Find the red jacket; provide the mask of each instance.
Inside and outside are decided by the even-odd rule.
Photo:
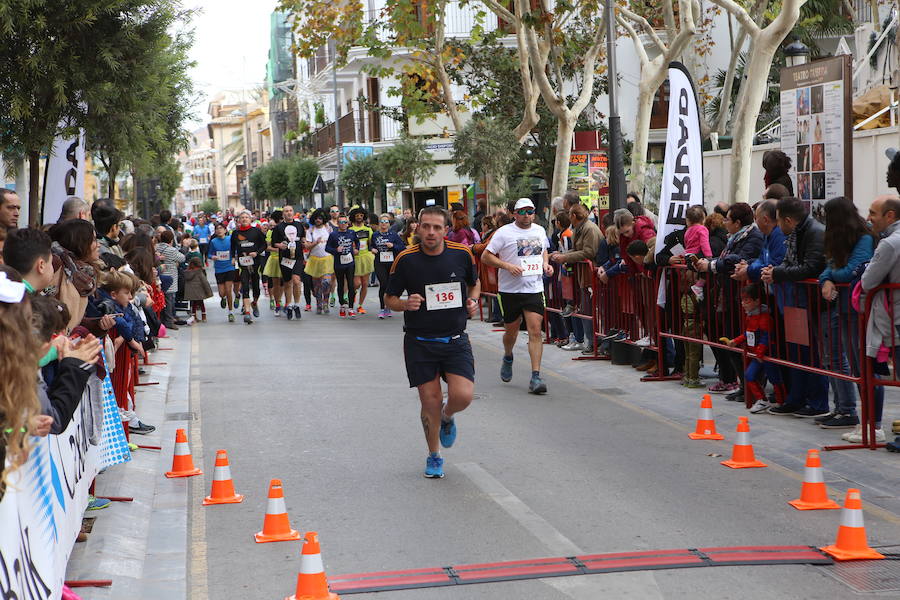
[[[642,272],[644,269],[643,264],[639,265],[633,261],[627,252],[627,247],[632,241],[637,240],[648,241],[656,236],[656,230],[651,220],[647,217],[642,215],[635,218],[633,231],[631,236],[619,236],[620,256],[625,260],[630,272]],[[650,247],[650,254],[655,255],[655,249]]]

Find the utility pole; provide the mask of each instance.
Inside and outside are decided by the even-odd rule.
[[[335,202],[339,207],[343,207],[341,190],[339,183],[342,168],[341,145],[340,139],[339,120],[340,103],[338,94],[337,79],[337,53],[335,44],[332,53],[332,72],[334,116],[336,164],[336,173],[334,186],[335,194]]]
[[[624,172],[624,153],[620,119],[618,111],[617,90],[616,43],[614,4],[612,0],[605,0],[605,9],[607,17],[607,53],[608,75],[608,91],[610,111],[609,123],[609,202],[611,211],[625,207],[626,187]]]

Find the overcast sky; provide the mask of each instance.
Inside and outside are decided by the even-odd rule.
[[[237,90],[247,87],[255,87],[264,82],[269,48],[270,16],[277,4],[276,0],[183,0],[186,7],[200,9],[194,20],[195,36],[192,57],[197,64],[193,72],[195,87],[203,96],[195,111],[196,117],[190,128],[194,130],[209,119],[206,111],[209,100],[219,91],[232,89]]]

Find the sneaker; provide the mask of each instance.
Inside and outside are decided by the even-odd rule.
[[[280,306],[276,306],[274,309],[274,315],[275,317],[279,317],[281,312],[281,308]]]
[[[814,409],[808,406],[806,406],[794,412],[792,416],[799,418],[809,418],[823,416],[828,414],[828,410]]]
[[[843,415],[834,415],[831,419],[818,423],[819,427],[828,429],[843,428],[855,428],[855,426],[859,424],[859,420],[857,416]]]
[[[240,306],[240,299],[236,297],[233,300],[233,307],[236,311]]]
[[[222,297],[220,300],[220,306],[222,309],[226,309],[227,307],[227,303],[226,298]]]
[[[857,444],[862,442],[862,425],[857,425],[852,431],[842,434],[841,438],[846,441]],[[880,443],[885,442],[886,438],[885,434],[882,428],[875,428],[875,440]],[[895,444],[898,442],[895,439]]]
[[[347,310],[345,306],[341,305],[339,312],[339,317],[342,318],[346,318],[347,314]]]
[[[98,498],[90,494],[86,510],[92,511],[95,510],[99,510],[107,508],[111,504],[110,500],[103,498]]]
[[[383,309],[379,311],[378,315],[378,319],[382,320],[386,317],[385,312]]]
[[[745,399],[744,394],[744,390],[740,388],[725,395],[725,399],[728,401],[737,402],[743,402]]]
[[[335,306],[336,302],[336,297],[335,295],[331,295],[329,299],[329,306]]]
[[[393,315],[391,310],[389,309],[385,309],[385,316],[389,318],[392,318]]]
[[[248,325],[253,323],[253,319],[249,313],[248,313],[244,315],[243,320]]]
[[[254,303],[251,303],[252,313],[254,318],[259,318],[260,316],[260,312],[258,308],[258,306],[256,302],[252,302]]]
[[[736,390],[738,384],[727,384],[721,381],[719,381],[714,384],[707,387],[707,392],[714,394],[727,394]]]
[[[367,311],[361,306],[359,306],[357,310],[357,313],[361,315],[367,314]]]
[[[129,432],[133,434],[138,434],[143,435],[151,433],[156,430],[155,426],[148,425],[142,422],[138,421],[138,426],[133,426],[129,425]]]
[[[235,317],[233,313],[229,313],[228,316],[228,322],[232,323],[235,322]]]
[[[639,347],[648,347],[651,345],[651,341],[649,337],[650,336],[645,336],[634,343]]]
[[[841,416],[836,411],[832,410],[830,412],[824,415],[815,418],[814,421],[817,424],[819,424],[830,420],[837,416]]]
[[[512,377],[512,372],[513,358],[504,356],[502,359],[500,373],[500,377],[503,382],[507,382],[511,381]]]
[[[310,304],[306,304],[304,310],[306,312],[310,312],[311,310],[311,306]]]
[[[323,314],[323,309],[321,305],[317,305],[315,311],[317,315],[319,315]]]
[[[574,305],[570,304],[566,304],[560,312],[560,316],[564,318],[570,317],[575,311]]]
[[[886,444],[886,448],[888,452],[896,453],[900,451],[900,437],[896,437],[894,441]],[[882,430],[876,430],[876,442],[877,440],[877,432]],[[883,431],[882,434],[883,437]]]
[[[539,375],[532,375],[529,385],[529,393],[536,394],[544,394],[547,390],[547,386]]]
[[[355,320],[357,317],[357,316],[356,312],[351,309],[352,310],[349,310],[347,314],[349,319],[351,319]]]
[[[765,412],[772,406],[767,400],[760,399],[750,408],[750,412],[755,414]]]
[[[284,308],[285,315],[286,317],[289,321],[293,319],[293,315],[294,311],[293,312],[293,307],[289,306],[288,306]]]
[[[683,385],[689,389],[700,389],[704,387],[704,385],[702,381],[698,379],[686,379]]]
[[[791,415],[805,407],[794,405],[785,404],[780,406],[773,406],[767,409],[768,414],[778,415],[783,416],[787,416]]]
[[[561,348],[562,350],[569,351],[579,351],[584,349],[584,344],[579,342],[575,342],[573,341],[566,345]]]
[[[442,419],[439,434],[441,446],[445,448],[449,448],[453,446],[457,435],[457,429],[455,424],[455,420],[451,418],[448,422]]]
[[[626,332],[619,330],[615,328],[611,328],[606,336],[601,336],[601,340],[606,341],[620,341],[627,338]]]
[[[273,311],[276,307],[275,299],[273,298],[271,298],[269,302],[270,310],[271,311]]]
[[[326,315],[330,314],[330,306],[326,304],[323,308],[322,311],[322,313]]]
[[[135,452],[140,449],[139,448],[137,444],[130,442],[128,442],[128,447],[130,452]]]
[[[423,475],[427,478],[444,478],[443,465],[443,458],[436,455],[429,454],[426,460],[426,467]]]
[[[586,355],[592,355],[594,354],[594,350],[593,348],[589,346],[585,346],[585,347],[581,352],[581,354]]]

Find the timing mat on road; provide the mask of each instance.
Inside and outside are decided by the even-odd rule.
[[[328,578],[331,591],[342,594],[350,594],[521,580],[630,571],[722,566],[789,564],[832,564],[832,560],[813,546],[751,546],[747,547],[721,547],[675,550],[662,550],[622,553],[602,554],[465,565],[397,571],[354,574]]]

